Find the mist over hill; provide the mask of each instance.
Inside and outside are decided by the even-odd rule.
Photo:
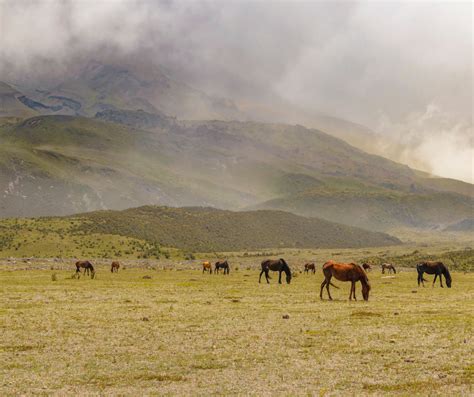
[[[63,215],[100,209],[123,209],[147,204],[177,206],[209,206],[228,209],[277,209],[374,230],[388,231],[395,227],[438,228],[469,217],[473,206],[473,186],[467,183],[432,176],[376,155],[369,154],[319,129],[287,124],[244,121],[256,112],[265,120],[265,113],[257,107],[241,109],[231,100],[213,97],[172,78],[160,68],[134,70],[118,65],[89,61],[75,76],[46,88],[1,86],[0,95],[3,117],[0,123],[0,182],[1,190],[0,215],[4,217],[20,216]],[[332,132],[337,128],[360,137],[367,132],[340,119],[326,117],[322,124]]]

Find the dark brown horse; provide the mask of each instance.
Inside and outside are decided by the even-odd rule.
[[[395,273],[396,275],[396,270],[394,266],[391,264],[383,263],[381,266],[382,270],[382,274],[385,274],[385,270],[388,270],[389,275],[393,270],[394,275]]]
[[[203,273],[208,271],[210,275],[211,273],[212,275],[212,266],[210,262],[207,261],[202,263]]]
[[[322,300],[323,288],[326,286],[329,299],[332,300],[329,289],[329,284],[337,288],[334,284],[331,283],[331,278],[334,277],[340,281],[351,281],[351,287],[349,300],[352,300],[352,295],[356,301],[355,288],[356,282],[360,281],[362,285],[362,294],[365,301],[369,300],[369,292],[371,288],[368,279],[367,275],[361,266],[353,263],[346,264],[342,263],[337,263],[333,261],[329,261],[324,264],[322,268],[325,279],[321,284],[320,297]]]
[[[230,273],[230,268],[228,263],[227,260],[225,261],[219,261],[215,263],[215,267],[214,272],[215,274],[219,273],[220,269],[223,269],[224,271],[224,275]]]
[[[90,274],[91,279],[95,277],[95,270],[93,266],[90,261],[77,261],[75,265],[76,265],[76,275],[80,277],[81,269],[81,268],[84,269],[84,275],[88,275]]]
[[[261,277],[264,272],[268,284],[269,282],[269,271],[279,271],[279,282],[281,285],[281,276],[284,271],[286,275],[286,283],[290,284],[292,276],[291,271],[288,265],[284,259],[281,258],[277,260],[264,260],[261,264],[261,272],[259,276],[259,284],[261,281]]]
[[[111,271],[112,273],[117,272],[118,272],[118,271],[120,267],[120,263],[117,261],[113,261],[111,265]]]
[[[421,282],[424,288],[424,282],[423,273],[431,274],[435,274],[432,286],[433,287],[438,276],[441,284],[440,285],[443,289],[442,279],[442,275],[444,275],[447,287],[451,289],[452,279],[450,273],[447,267],[441,262],[429,261],[418,263],[416,267],[418,274],[418,285],[419,287]]]
[[[309,273],[310,270],[314,275],[316,272],[316,267],[314,263],[306,263],[304,266],[304,271],[305,273]]]
[[[371,271],[372,269],[371,265],[367,263],[363,263],[362,266],[365,271]]]

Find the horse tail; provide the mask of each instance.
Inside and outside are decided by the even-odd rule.
[[[395,268],[392,264],[392,268],[395,274],[397,273]]]
[[[329,282],[330,285],[337,289],[339,289],[339,287],[335,285],[331,282]]]

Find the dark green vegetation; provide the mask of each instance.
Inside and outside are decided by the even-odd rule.
[[[422,228],[441,228],[473,216],[473,185],[443,178],[434,178],[384,158],[366,153],[319,130],[293,125],[230,121],[181,121],[171,116],[194,118],[198,114],[222,119],[243,118],[232,102],[210,97],[170,78],[160,71],[136,71],[92,62],[74,79],[65,81],[49,90],[33,90],[24,94],[5,84],[0,87],[0,102],[4,114],[21,118],[0,118],[0,217],[60,215],[104,209],[122,209],[144,205],[199,206],[232,209],[277,209],[379,231],[390,231],[399,227]],[[32,117],[24,120],[30,113],[55,114]]]
[[[365,230],[334,223],[315,218],[306,218],[283,212],[266,210],[258,211],[235,212],[204,208],[186,208],[152,207],[148,206],[121,211],[103,211],[83,215],[85,220],[80,229],[85,233],[114,234],[151,241],[157,241],[164,246],[197,252],[249,250],[273,247],[297,248],[384,246],[401,243],[398,239],[382,233],[369,232]]]
[[[79,255],[93,257],[151,257],[170,256],[168,250],[163,250],[159,247],[176,248],[184,252],[202,252],[251,250],[275,247],[291,248],[352,247],[385,246],[400,244],[399,240],[386,234],[367,231],[314,218],[306,218],[279,211],[268,211],[235,212],[206,208],[177,208],[148,206],[121,211],[102,211],[61,218],[9,219],[0,222],[0,252],[5,256],[19,256],[18,250],[30,252],[35,256],[70,256]]]

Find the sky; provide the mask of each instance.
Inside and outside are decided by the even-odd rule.
[[[30,1],[0,0],[0,78],[9,81],[45,81],[73,72],[75,65],[85,59],[110,58],[165,66],[177,77],[209,93],[240,100],[265,101],[277,97],[296,106],[349,120],[366,126],[385,137],[388,154],[392,141],[401,144],[403,150],[396,154],[398,160],[414,165],[419,158],[435,174],[474,182],[472,114],[473,110],[473,39],[472,30],[473,12],[471,2],[411,2],[211,1]]]

